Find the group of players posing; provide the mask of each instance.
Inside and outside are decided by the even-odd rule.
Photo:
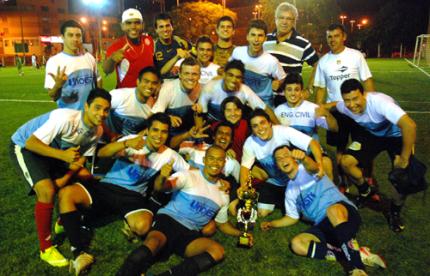
[[[217,24],[218,43],[214,46],[210,38],[203,36],[196,42],[194,59],[188,42],[172,34],[172,21],[165,13],[156,17],[155,24],[158,40],[154,43],[149,35],[143,34],[143,19],[139,11],[130,8],[122,14],[122,28],[126,34],[109,48],[102,70],[117,73],[117,89],[108,92],[102,88],[94,59],[90,54],[81,52],[82,27],[74,21],[67,21],[61,28],[64,45],[63,52],[51,58],[47,63],[45,87],[60,108],[39,116],[20,127],[12,137],[11,156],[36,195],[35,216],[41,259],[54,266],[64,266],[69,263],[51,242],[51,225],[55,196],[58,195],[60,217],[55,224],[55,233],[65,231],[70,242],[74,258],[69,265],[77,275],[95,262],[80,228],[88,217],[117,214],[125,219],[124,231],[129,236],[145,237],[143,244],[127,256],[117,275],[140,275],[148,270],[157,255],[175,253],[184,257],[184,261],[161,275],[195,275],[219,263],[224,257],[224,248],[210,237],[218,229],[227,235],[238,236],[242,233],[229,222],[228,213],[236,213],[236,190],[244,189],[251,174],[259,192],[258,213],[260,217],[268,216],[277,207],[281,208],[283,217],[259,224],[264,231],[297,223],[301,216],[313,222],[315,226],[291,239],[291,249],[298,255],[321,259],[346,261],[348,271],[355,275],[366,275],[363,264],[386,266],[381,259],[364,248],[360,249],[355,239],[361,220],[355,204],[339,191],[333,183],[333,165],[320,146],[316,128],[322,127],[328,130],[328,142],[338,147],[336,163],[347,177],[358,189],[358,204],[379,196],[364,176],[363,169],[371,169],[374,158],[382,151],[388,151],[395,167],[406,168],[412,152],[416,134],[416,125],[391,97],[374,91],[372,78],[364,58],[358,51],[345,47],[346,35],[342,25],[333,24],[327,30],[327,41],[331,50],[319,60],[310,43],[299,35],[294,28],[298,12],[290,3],[281,3],[275,13],[276,31],[268,35],[265,23],[260,20],[251,20],[247,33],[248,46],[234,47],[231,40],[234,32],[234,21],[228,17],[221,18]],[[399,233],[404,228],[399,216],[406,196],[395,192],[389,222],[391,229]],[[113,165],[102,176],[94,177],[86,167],[103,158],[114,159]],[[300,74],[304,60],[314,67],[309,84],[305,89]],[[313,86],[317,87],[317,105],[306,100]],[[97,149],[99,139],[106,140],[105,144]],[[349,133],[353,142],[346,149]]]

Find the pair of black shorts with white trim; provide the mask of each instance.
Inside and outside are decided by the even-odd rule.
[[[262,204],[263,205],[273,205],[278,208],[280,208],[283,214],[285,214],[285,204],[284,206],[285,192],[286,186],[279,186],[271,184],[267,182],[266,182],[260,185],[259,186],[258,193],[259,191],[259,196],[258,203],[260,208]]]

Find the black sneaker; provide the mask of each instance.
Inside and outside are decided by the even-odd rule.
[[[371,186],[369,186],[370,190],[366,195],[360,194],[356,198],[356,204],[357,208],[361,208],[365,206],[366,202],[370,201],[377,202],[381,202],[381,197],[378,193],[375,187]]]
[[[389,214],[388,220],[389,226],[391,230],[397,233],[402,232],[405,228],[405,227],[401,219],[400,214],[392,213]]]

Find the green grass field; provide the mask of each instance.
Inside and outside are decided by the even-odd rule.
[[[43,87],[44,79],[44,71],[25,67],[25,76],[19,77],[15,68],[0,68],[0,186],[0,275],[67,275],[67,269],[50,267],[39,259],[38,243],[33,215],[34,197],[27,195],[28,187],[17,175],[9,160],[8,148],[11,134],[22,124],[31,118],[55,108],[55,104],[50,102]],[[368,209],[361,209],[363,224],[358,236],[359,243],[368,247],[384,256],[388,264],[388,269],[384,271],[369,267],[369,273],[373,275],[427,275],[430,270],[430,228],[429,203],[422,200],[423,196],[421,193],[408,198],[403,214],[406,230],[400,234],[395,234],[388,229],[385,218],[381,213]],[[340,275],[344,274],[340,263],[311,260],[295,256],[289,249],[288,244],[292,237],[307,228],[306,224],[300,223],[295,226],[264,233],[257,229],[255,233],[255,246],[249,250],[235,248],[236,239],[217,233],[214,238],[223,244],[226,250],[226,260],[204,275]],[[429,168],[430,142],[430,78],[416,69],[411,67],[403,60],[393,60],[369,59],[368,63],[373,73],[377,89],[394,97],[416,122],[418,126],[416,154]],[[120,231],[123,223],[119,220],[107,225],[97,228],[91,249],[96,258],[96,262],[93,266],[90,275],[113,275],[118,269],[126,255],[138,245],[128,243]],[[377,159],[375,172],[382,193],[389,197],[392,192],[392,188],[387,179],[387,173],[390,168],[389,160],[386,154],[381,154]],[[180,261],[179,257],[171,257],[167,262],[155,264],[150,271],[157,273]],[[61,252],[70,258],[69,242],[65,241],[60,247]],[[111,76],[103,80],[107,90],[114,88],[114,80]],[[271,218],[281,216],[277,211]],[[310,71],[308,67],[305,71],[305,77]],[[35,100],[30,102],[22,100]]]

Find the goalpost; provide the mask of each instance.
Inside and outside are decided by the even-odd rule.
[[[419,67],[430,67],[430,34],[423,34],[418,36],[417,35],[416,41],[413,59],[412,63],[416,66]]]

